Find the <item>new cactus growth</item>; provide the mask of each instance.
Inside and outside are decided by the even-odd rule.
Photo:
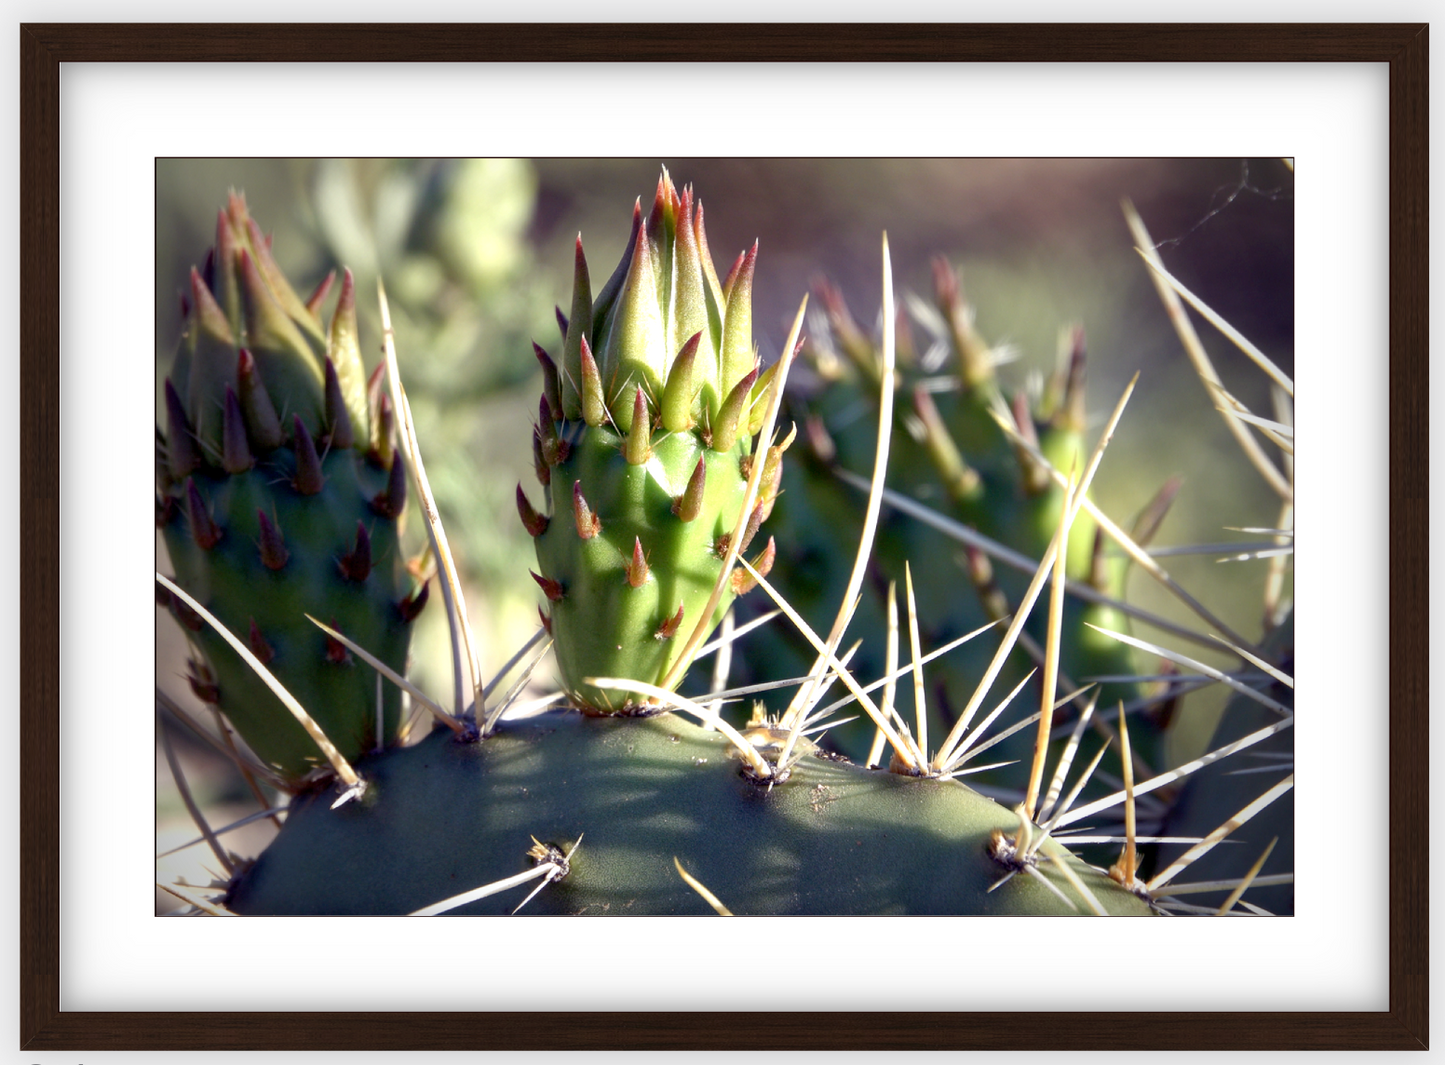
[[[630,241],[620,263],[594,300],[580,235],[576,245],[574,286],[560,362],[537,345],[545,382],[534,439],[536,470],[546,504],[536,509],[521,485],[516,493],[521,522],[535,539],[544,623],[553,638],[562,682],[575,706],[597,713],[627,712],[635,701],[587,683],[590,676],[628,677],[673,688],[679,679],[693,630],[710,631],[751,578],[737,568],[713,595],[727,561],[746,551],[763,574],[772,566],[773,542],[753,542],[777,492],[782,448],[770,446],[749,514],[740,522],[770,380],[762,377],[751,334],[751,293],[758,246],[740,255],[720,283],[706,241],[702,206],[688,187],[679,192],[664,170],[649,213],[635,205]]]
[[[203,268],[191,270],[182,341],[164,388],[163,461],[157,464],[158,516],[178,582],[224,623],[309,711],[343,757],[354,758],[395,738],[401,695],[390,683],[378,691],[375,672],[356,663],[347,648],[306,619],[309,614],[364,646],[398,673],[405,670],[410,622],[425,600],[403,568],[396,529],[407,495],[406,472],[391,443],[390,402],[366,377],[360,352],[352,278],[345,274],[328,326],[320,316],[335,274],[304,302],[283,276],[242,198],[234,194],[218,218],[216,243]],[[326,763],[312,737],[231,648],[182,601],[161,590],[198,652],[191,665],[193,691],[225,714],[259,758],[292,786]]]

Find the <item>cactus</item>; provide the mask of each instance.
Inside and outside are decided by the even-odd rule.
[[[703,209],[688,187],[679,193],[664,170],[645,221],[638,201],[627,251],[594,301],[580,235],[576,243],[575,280],[560,366],[540,345],[536,349],[546,381],[533,442],[537,475],[547,501],[539,512],[519,484],[516,496],[522,524],[535,539],[543,621],[554,640],[561,681],[575,705],[595,713],[624,712],[636,704],[586,682],[589,676],[623,676],[672,687],[679,677],[695,631],[709,632],[750,579],[739,569],[720,581],[726,563],[748,549],[775,496],[782,448],[773,444],[749,494],[753,434],[760,429],[768,392],[751,339],[751,292],[757,247],[739,256],[723,282],[718,281],[703,227]],[[752,560],[763,574],[771,567],[771,541]],[[756,500],[743,521],[739,518],[746,499]]]
[[[978,331],[955,272],[943,257],[933,263],[936,308],[914,301],[914,318],[935,335],[927,353],[915,351],[909,319],[899,316],[899,375],[889,476],[895,506],[879,528],[873,592],[860,607],[856,629],[874,653],[863,668],[879,669],[886,610],[881,593],[888,581],[902,582],[905,562],[933,577],[919,588],[918,621],[932,643],[939,646],[1010,613],[1028,577],[993,561],[984,550],[937,528],[941,522],[963,527],[1028,560],[1039,559],[1056,527],[1064,490],[1030,448],[1065,473],[1085,458],[1084,336],[1081,328],[1069,332],[1059,365],[1040,396],[1032,398],[1021,388],[1008,400],[996,371],[997,355]],[[817,384],[790,396],[806,447],[786,471],[774,522],[785,565],[779,567],[781,591],[812,621],[830,612],[847,574],[838,546],[856,543],[864,512],[859,471],[871,460],[874,443],[859,412],[874,407],[881,364],[878,341],[858,327],[841,292],[826,281],[816,287],[825,310],[806,348]],[[1104,538],[1093,519],[1083,513],[1071,529],[1067,575],[1106,601],[1067,600],[1062,674],[1081,686],[1091,677],[1134,674],[1132,651],[1087,627],[1125,628],[1128,621],[1106,600],[1122,597],[1125,560],[1104,555]],[[983,640],[961,647],[929,666],[928,708],[930,734],[946,733],[992,654]],[[796,674],[812,654],[796,642],[779,641],[749,658],[749,679],[760,682]],[[863,720],[831,730],[829,745],[860,761],[877,752],[877,732]],[[1142,772],[1160,763],[1159,730],[1141,713],[1135,728],[1134,753]],[[1093,694],[1104,708],[1144,700],[1138,684],[1110,681]],[[1010,684],[1022,678],[1031,664],[1021,650],[1001,679]],[[1093,723],[1104,739],[1118,743],[1105,713]],[[1036,648],[1045,640],[1041,617],[1027,631]],[[1150,510],[1156,527],[1168,502],[1168,489]]]
[[[254,863],[222,861],[232,873],[208,898],[187,894],[201,912],[271,913],[706,913],[1156,913],[1172,873],[1145,885],[1148,857],[1137,844],[1136,798],[1167,782],[1136,773],[1129,734],[1137,719],[1118,716],[1120,793],[1074,806],[1105,749],[1080,773],[1080,730],[1050,748],[1055,679],[1045,679],[1035,742],[1024,802],[1010,811],[961,783],[991,725],[957,726],[933,746],[893,708],[893,675],[877,704],[837,654],[842,622],[825,641],[786,604],[760,562],[734,557],[779,495],[782,449],[770,433],[778,399],[759,378],[749,336],[728,328],[747,255],[727,285],[708,278],[699,209],[664,176],[648,223],[635,208],[632,244],[613,280],[593,302],[579,240],[574,298],[561,360],[539,351],[545,383],[533,447],[548,506],[539,512],[519,487],[518,509],[537,546],[545,615],[571,709],[519,715],[512,699],[485,701],[504,677],[477,686],[474,707],[449,714],[412,688],[443,725],[419,742],[356,755],[343,806],[322,772],[297,782],[281,834]],[[786,608],[818,657],[793,707],[778,719],[759,706],[744,725],[672,692],[697,644],[730,598],[751,584]],[[1047,580],[1054,604],[1041,638],[1050,662],[1080,636],[1058,608],[1090,478],[1124,407],[1122,399],[1074,490],[1057,494],[1053,516],[1038,514],[1035,553],[1042,560],[982,681],[968,691],[969,712],[979,707]],[[856,765],[807,739],[814,688],[844,686],[894,750],[884,769]],[[1057,832],[1120,805],[1125,808],[1122,854],[1107,874],[1069,853]],[[390,394],[404,453],[387,470],[410,469],[429,500],[404,393],[393,373]],[[879,359],[879,435],[888,441],[894,345],[886,334]],[[728,352],[747,350],[747,371],[729,388],[724,370],[697,371],[705,335],[719,368]],[[692,645],[674,649],[682,621],[668,634],[672,599],[695,604]],[[232,581],[208,605],[212,614],[233,618],[249,590]],[[922,669],[914,580],[904,575],[915,677]],[[306,701],[318,721],[329,720],[331,690],[315,690]],[[657,296],[657,264],[671,261],[679,281]],[[458,676],[464,667],[465,626],[454,624]],[[884,242],[884,307],[891,318],[891,281]],[[257,703],[257,717],[285,720],[286,710]],[[771,387],[781,390],[797,327]],[[863,529],[871,530],[879,499],[876,479]],[[1052,480],[1058,468],[1042,453],[1033,457]],[[866,531],[857,546],[864,560],[873,546]],[[846,620],[851,594],[835,605]]]
[[[269,243],[235,194],[218,218],[216,244],[202,269],[191,270],[183,339],[164,389],[165,430],[158,443],[157,514],[178,583],[250,645],[251,652],[302,702],[343,757],[354,757],[392,741],[399,725],[400,693],[389,684],[378,693],[374,672],[358,666],[348,648],[306,619],[309,614],[358,641],[397,672],[405,671],[409,624],[426,600],[403,568],[396,527],[406,501],[405,470],[391,443],[389,402],[365,376],[357,333],[354,284],[346,273],[328,329],[319,314],[335,274],[303,302],[272,260]],[[162,589],[162,596],[197,647],[189,681],[196,694],[222,711],[263,763],[293,786],[326,763],[315,741],[241,658],[183,601]]]

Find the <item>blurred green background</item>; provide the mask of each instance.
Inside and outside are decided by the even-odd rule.
[[[766,363],[775,360],[799,301],[820,276],[837,284],[866,328],[879,308],[879,236],[888,231],[897,289],[931,298],[930,258],[942,253],[958,267],[984,337],[1016,347],[1020,360],[1004,372],[1013,381],[1053,368],[1060,328],[1079,322],[1088,332],[1090,409],[1101,420],[1135,370],[1140,385],[1095,483],[1095,499],[1125,524],[1170,475],[1182,475],[1184,485],[1157,545],[1240,539],[1225,526],[1274,526],[1279,502],[1241,455],[1185,358],[1122,219],[1120,200],[1136,204],[1171,270],[1288,372],[1293,373],[1293,173],[1279,160],[1201,159],[1046,160],[734,159],[423,160],[165,159],[156,168],[156,396],[180,335],[179,301],[191,266],[202,262],[228,189],[242,189],[280,264],[303,294],[340,264],[356,273],[367,366],[380,358],[375,291],[379,271],[390,295],[399,358],[433,487],[465,577],[472,623],[489,670],[500,664],[537,626],[532,547],[515,516],[514,485],[531,483],[530,432],[541,384],[530,342],[560,348],[553,307],[570,299],[573,241],[580,231],[595,283],[609,274],[623,250],[635,197],[650,198],[663,164],[678,184],[692,183],[706,210],[708,240],[721,273],[756,238],[761,244],[754,290],[754,338]],[[1168,558],[1166,567],[1209,607],[1246,636],[1259,634],[1264,562],[1219,564],[1206,555]],[[1258,414],[1271,412],[1263,375],[1206,324],[1198,328],[1226,387]],[[451,688],[442,609],[424,613],[412,671],[422,686],[446,699]],[[186,700],[183,647],[167,614],[157,613],[157,682]],[[191,828],[158,762],[158,847]],[[1186,701],[1195,724],[1179,733],[1181,755],[1205,741],[1222,699],[1208,691]],[[247,801],[225,775],[208,774],[203,751],[183,749],[208,802]],[[1130,601],[1189,624],[1183,608],[1136,571],[1128,589]],[[409,534],[419,546],[421,533],[414,515]]]

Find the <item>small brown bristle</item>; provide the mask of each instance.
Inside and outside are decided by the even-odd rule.
[[[537,583],[548,600],[554,602],[562,600],[565,594],[563,587],[558,581],[542,576],[529,570],[530,574]]]
[[[378,515],[393,520],[398,519],[405,509],[407,490],[407,483],[405,467],[399,453],[394,452],[386,490],[377,494],[371,502],[371,507]]]
[[[702,508],[706,483],[706,465],[704,456],[700,456],[683,494],[673,500],[672,513],[685,522],[691,522],[699,516]]]
[[[421,613],[429,598],[429,582],[424,582],[418,589],[398,604],[398,610],[404,622],[411,622]]]
[[[517,486],[516,496],[518,512],[525,529],[531,536],[536,537],[543,534],[550,523],[550,518],[536,511],[530,503],[520,483]]]
[[[263,510],[258,509],[257,513],[259,530],[259,539],[258,544],[263,564],[272,571],[278,571],[285,567],[289,558],[289,553],[286,548],[280,531]]]
[[[590,509],[582,493],[580,481],[574,481],[573,496],[573,505],[575,524],[579,537],[585,541],[597,536],[601,530],[600,517]]]
[[[259,628],[253,616],[250,620],[249,642],[251,651],[263,665],[268,665],[275,657],[275,650],[264,637]]]
[[[355,544],[352,551],[338,559],[338,565],[344,577],[352,582],[363,582],[367,580],[372,568],[372,557],[370,535],[363,522],[357,521]]]
[[[634,538],[634,549],[631,560],[625,566],[627,582],[633,588],[641,588],[649,578],[649,568],[643,553],[639,537]]]
[[[679,630],[684,616],[684,605],[680,604],[675,614],[671,617],[665,620],[655,633],[654,638],[660,640],[668,640],[673,638]]]
[[[299,415],[293,415],[293,424],[296,462],[296,469],[292,484],[297,492],[306,496],[319,494],[324,487],[325,481],[320,460],[313,440]]]
[[[222,530],[211,517],[193,479],[188,478],[186,482],[186,503],[187,515],[193,540],[203,550],[210,551],[222,538]]]

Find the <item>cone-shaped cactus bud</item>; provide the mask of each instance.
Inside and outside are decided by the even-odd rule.
[[[293,415],[293,427],[296,461],[296,467],[293,485],[300,494],[310,496],[321,492],[325,484],[321,463],[312,438],[299,415]]]
[[[544,379],[543,394],[551,410],[553,420],[561,420],[564,416],[564,411],[559,376],[557,366],[548,353],[534,341],[533,348],[542,370]]]
[[[551,520],[545,515],[538,513],[531,505],[520,483],[517,486],[516,498],[518,510],[522,523],[529,534],[534,537],[540,536],[547,528]]]
[[[251,651],[263,665],[269,664],[275,657],[275,650],[263,635],[254,617],[250,617],[249,626],[249,643]]]
[[[753,590],[758,583],[755,577],[742,566],[734,568],[730,578],[735,595],[742,596]],[[764,549],[751,563],[755,571],[764,578],[770,573],[776,556],[775,538],[771,537]]]
[[[408,623],[412,621],[421,613],[429,598],[429,582],[424,582],[417,589],[398,604],[398,610],[403,620]]]
[[[210,514],[192,478],[186,480],[186,511],[192,538],[196,545],[206,551],[211,550],[221,539],[222,531]]]
[[[549,637],[552,635],[552,620],[549,614],[539,606],[537,610],[541,624],[544,630]]]
[[[946,259],[939,257],[932,262],[937,304],[946,321],[954,349],[958,353],[961,378],[966,389],[973,389],[993,380],[994,376],[993,360],[987,345],[974,329],[972,308],[965,302],[957,275]]]
[[[534,469],[539,482],[545,487],[551,484],[551,471],[546,461],[541,440],[540,431],[534,428],[532,437]]]
[[[651,417],[648,404],[643,388],[640,384],[636,390],[633,408],[632,423],[624,442],[623,451],[624,457],[629,465],[636,466],[645,465],[652,456],[651,437]]]
[[[625,563],[626,578],[629,585],[633,588],[641,588],[647,581],[649,577],[649,567],[643,553],[640,538],[635,537],[631,560]]]
[[[671,640],[678,632],[684,616],[684,604],[679,604],[677,611],[663,622],[653,635],[656,640]]]
[[[1130,532],[1131,539],[1140,546],[1147,546],[1157,533],[1169,511],[1175,497],[1182,486],[1182,477],[1174,476],[1169,478],[1136,518]]]
[[[723,403],[713,423],[711,439],[709,445],[714,451],[723,452],[730,451],[736,442],[740,431],[745,427],[748,402],[759,372],[755,368],[736,382]]]
[[[717,378],[717,352],[713,341],[712,322],[722,322],[722,309],[709,297],[708,282],[703,269],[692,216],[693,208],[691,188],[683,189],[676,219],[675,268],[672,273],[676,280],[667,335],[667,343],[674,350],[692,336],[699,336],[699,347],[695,356],[702,381],[710,383]]]
[[[238,248],[235,235],[227,210],[221,210],[218,215],[214,255],[207,259],[205,278],[208,286],[215,295],[233,334],[239,334],[242,327],[242,302],[236,255]]]
[[[177,597],[172,596],[170,606],[173,615],[188,631],[199,632],[205,628],[206,624],[200,615]]]
[[[967,464],[939,414],[932,397],[921,385],[913,392],[914,407],[924,428],[924,442],[949,493],[957,500],[964,501],[976,498],[982,491],[981,476]]]
[[[225,313],[215,299],[205,281],[193,266],[190,276],[190,285],[191,293],[189,302],[194,308],[198,328],[217,342],[224,345],[233,345],[235,339]]]
[[[970,579],[978,595],[986,615],[991,620],[996,621],[1010,614],[1008,602],[995,580],[992,565],[987,555],[974,545],[965,545],[966,568]]]
[[[372,555],[370,534],[363,522],[358,520],[354,547],[351,552],[338,558],[338,565],[344,577],[352,582],[365,582],[370,575],[372,568]]]
[[[580,404],[580,412],[583,419],[589,426],[600,427],[606,422],[608,415],[603,393],[600,372],[589,343],[585,337],[581,341],[579,352],[581,389]]]
[[[237,357],[237,372],[238,396],[250,443],[258,451],[264,454],[281,446],[284,439],[280,421],[273,403],[261,381],[255,360],[249,350],[240,348]]]
[[[729,298],[736,279],[747,257],[747,251],[739,253],[731,265],[725,279],[722,284],[721,289],[725,301]]]
[[[335,364],[328,356],[325,361],[324,408],[324,422],[331,447],[339,449],[348,449],[354,446],[354,434],[350,416],[342,392]]]
[[[569,447],[566,441],[561,438],[557,430],[557,423],[552,420],[549,405],[544,395],[539,402],[539,418],[537,428],[541,444],[542,455],[548,466],[555,466],[567,458]]]
[[[601,526],[600,517],[590,509],[583,495],[580,480],[575,482],[572,495],[574,517],[578,536],[583,540],[588,540],[597,535],[601,532]]]
[[[271,571],[278,571],[285,567],[290,557],[285,545],[281,532],[264,511],[258,509],[257,513],[259,533],[258,538],[258,545],[262,563]]]
[[[248,444],[246,430],[239,402],[234,391],[228,386],[225,393],[223,416],[223,441],[222,466],[229,474],[238,474],[250,469],[255,461]]]
[[[720,394],[729,395],[736,384],[753,369],[755,360],[752,342],[751,309],[752,284],[758,249],[756,241],[747,253],[729,289],[723,331],[722,349],[719,361],[719,376]]]
[[[326,652],[325,650],[325,661],[331,665],[344,666],[352,663],[352,655],[346,646],[334,637],[328,634],[325,638]],[[336,628],[336,619],[332,618],[329,623],[330,627]]]
[[[189,667],[187,678],[192,691],[200,701],[209,705],[217,705],[220,701],[220,690],[211,673],[204,665],[192,659],[187,662]]]
[[[598,326],[611,312],[631,267],[632,257],[642,225],[641,202],[639,197],[634,204],[630,235],[622,258],[612,274],[599,293],[592,307],[594,332],[599,332]]]
[[[310,364],[313,360],[312,350],[296,325],[272,295],[254,259],[247,250],[243,249],[239,253],[240,276],[244,295],[245,323],[246,334],[253,351],[291,354]]]
[[[780,363],[775,362],[758,377],[750,393],[747,432],[749,436],[755,435],[762,430],[770,401],[770,389]]]
[[[701,331],[692,336],[682,347],[669,372],[661,403],[662,425],[668,432],[683,432],[694,426],[693,407],[702,382],[694,371],[699,347],[703,335]]]
[[[683,493],[674,499],[671,512],[684,522],[693,522],[701,512],[706,488],[706,465],[704,457],[700,456]]]
[[[629,271],[618,300],[600,367],[609,381],[622,384],[641,383],[652,389],[661,391],[668,349],[664,328],[663,309],[659,301],[657,256],[646,232],[638,232]],[[629,402],[624,409],[612,409],[613,419],[625,430],[630,422],[631,411]]]
[[[395,443],[394,419],[390,397],[383,394],[378,405],[378,415],[372,422],[371,444],[367,453],[368,458],[375,466],[390,469],[394,462],[397,453]]]
[[[1052,483],[1049,470],[1036,460],[1026,447],[1018,446],[1015,450],[1022,475],[1023,486],[1026,493],[1036,497],[1049,489]],[[1036,450],[1039,442],[1027,394],[1022,390],[1015,393],[1012,403],[1012,411],[1015,424],[1022,441]]]
[[[563,587],[560,582],[540,575],[529,570],[530,574],[537,583],[548,600],[554,602],[562,601],[565,594]]]
[[[354,436],[364,436],[368,411],[368,382],[364,367],[359,339],[354,278],[349,269],[344,272],[342,287],[327,339],[326,357],[334,364],[344,407],[350,416]],[[328,425],[332,423],[328,412]]]
[[[877,351],[869,338],[861,331],[852,315],[840,290],[827,279],[819,279],[813,286],[823,304],[834,343],[851,362],[871,381],[879,380],[881,362]]]
[[[310,313],[272,257],[270,239],[262,233],[256,221],[248,216],[245,219],[245,233],[248,238],[255,266],[277,304],[290,319],[317,337],[321,335],[319,319]]]
[[[561,339],[565,346],[569,324],[567,316],[562,310],[560,306],[554,305],[555,318],[560,330]]]
[[[592,300],[588,270],[579,232],[575,247],[573,301],[564,331],[565,340],[563,358],[562,406],[558,415],[574,419],[582,410],[582,397],[578,390],[582,379],[581,344],[592,331]]]
[[[774,445],[768,449],[762,476],[759,483],[759,505],[761,509],[761,520],[766,521],[770,515],[780,490],[782,473],[782,445]]]
[[[167,415],[167,429],[166,433],[168,464],[172,479],[178,482],[184,479],[200,465],[200,454],[181,400],[169,378],[165,384],[165,400]]]
[[[759,528],[763,519],[763,505],[760,501],[754,508],[749,517],[748,521],[745,525],[739,550],[744,552],[749,547]]]
[[[318,319],[320,318],[320,309],[336,279],[336,270],[331,270],[319,284],[305,303],[307,311]]]
[[[1085,336],[1082,327],[1074,327],[1070,333],[1067,364],[1060,371],[1063,381],[1061,399],[1056,409],[1052,413],[1051,422],[1056,428],[1075,433],[1082,433],[1086,427],[1086,364],[1087,360]]]
[[[405,466],[399,454],[394,453],[391,468],[389,472],[387,488],[373,497],[371,507],[374,512],[383,517],[393,520],[398,519],[405,509],[407,494],[407,479]]]

